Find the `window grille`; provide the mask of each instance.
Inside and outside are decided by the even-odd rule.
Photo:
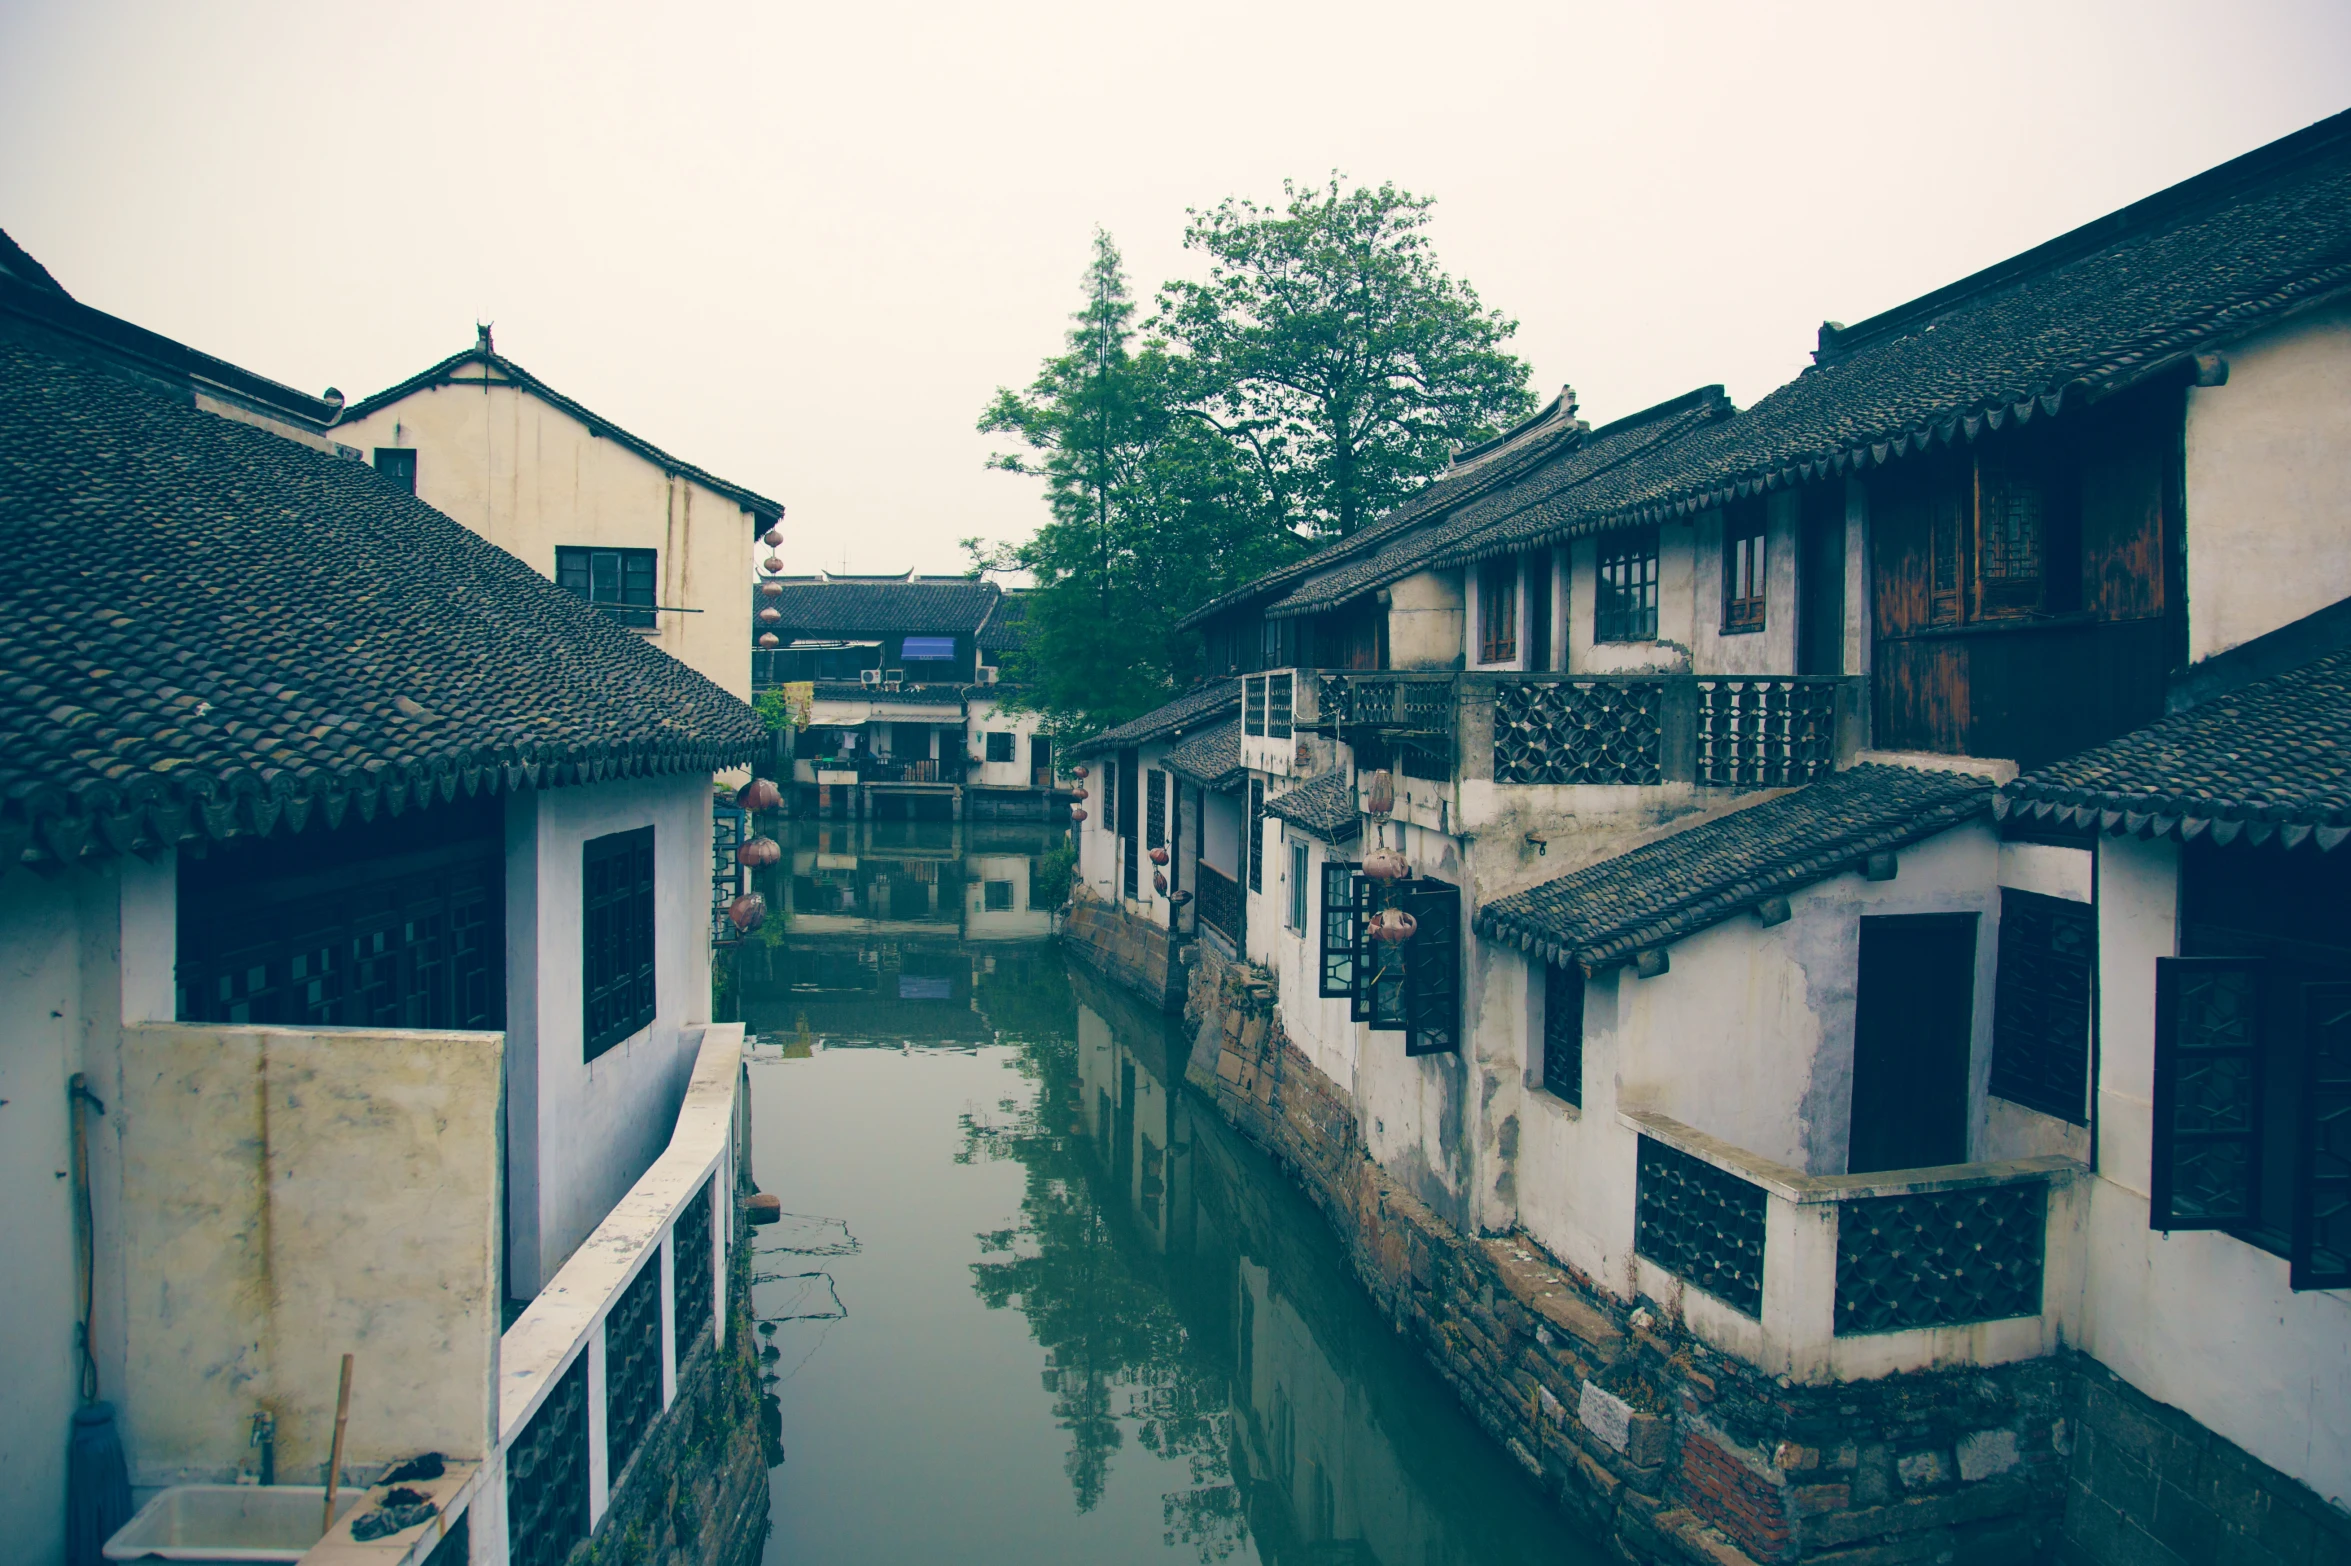
[[[1360,942],[1358,889],[1369,884],[1357,875],[1356,863],[1326,859],[1322,868],[1322,926],[1319,994],[1326,998],[1348,997],[1354,992],[1358,946]]]
[[[1760,1187],[1644,1135],[1638,1139],[1635,1253],[1750,1317],[1760,1318],[1765,1250],[1766,1192]]]
[[[1835,1333],[1841,1335],[1891,1331],[2035,1315],[2041,1311],[2046,1225],[2046,1186],[2038,1182],[1857,1200],[1839,1204]]]
[[[1421,876],[1384,886],[1351,869],[1350,888],[1340,909],[1332,908],[1333,890],[1326,884],[1323,959],[1326,993],[1338,967],[1332,951],[1334,925],[1353,934],[1353,952],[1345,965],[1351,1018],[1377,1031],[1405,1032],[1407,1056],[1458,1051],[1460,1027],[1460,895],[1458,886]],[[1396,945],[1370,939],[1371,916],[1390,907],[1411,914],[1417,928],[1412,938]]]
[[[1247,884],[1250,892],[1262,892],[1265,784],[1262,778],[1253,777],[1248,784],[1248,809]]]
[[[2158,1230],[2218,1228],[2251,1221],[2257,1216],[2256,1189],[2260,1129],[2261,1001],[2263,963],[2257,958],[2158,958],[2151,1222]]]
[[[662,1408],[662,1377],[660,1271],[657,1252],[652,1253],[606,1317],[606,1407],[607,1471],[615,1484]]]
[[[1766,506],[1761,496],[1732,505],[1726,513],[1722,557],[1723,589],[1722,631],[1727,634],[1762,631],[1766,622]]]
[[[650,1024],[655,1015],[654,828],[646,827],[589,840],[583,847],[583,1006],[585,1058],[592,1060]]]
[[[2094,934],[2090,905],[2016,889],[2001,890],[1993,1059],[1989,1088],[1993,1094],[2078,1125],[2087,1125],[2090,986]]]
[[[1579,966],[1546,965],[1542,1069],[1543,1088],[1570,1104],[1581,1106],[1581,1086],[1585,977]]]
[[[587,1354],[584,1348],[558,1379],[520,1436],[505,1451],[510,1562],[518,1566],[564,1566],[576,1544],[587,1537],[590,1500],[587,1389]]]
[[[1266,684],[1266,709],[1265,734],[1270,739],[1288,739],[1293,738],[1294,674],[1285,673],[1268,677]]]
[[[1479,596],[1480,662],[1487,664],[1511,662],[1517,657],[1516,622],[1517,600],[1516,561],[1505,558],[1487,562],[1480,568],[1478,580]]]
[[[712,1181],[706,1181],[679,1211],[672,1228],[673,1327],[675,1360],[682,1368],[698,1335],[711,1323],[713,1310],[713,1265],[711,1207]]]
[[[1514,681],[1498,688],[1494,716],[1493,776],[1499,783],[1608,784],[1654,784],[1662,782],[1664,685],[1655,681],[1560,681]]]
[[[1659,593],[1659,535],[1654,527],[1604,535],[1599,542],[1596,578],[1594,635],[1597,642],[1626,642],[1654,640],[1657,636]]]
[[[988,763],[1012,763],[1015,759],[1015,733],[1003,731],[988,731],[985,736],[985,756]]]
[[[556,549],[558,585],[589,601],[620,624],[648,629],[656,624],[657,551],[649,549],[596,549],[565,546]]]
[[[1244,713],[1244,734],[1251,737],[1264,737],[1266,733],[1266,721],[1267,681],[1262,676],[1251,676],[1243,679]]]
[[[1159,768],[1147,769],[1144,776],[1146,809],[1146,824],[1145,847],[1160,848],[1167,844],[1167,799],[1166,776]]]

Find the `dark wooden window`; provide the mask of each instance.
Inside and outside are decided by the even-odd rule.
[[[2093,909],[2086,904],[2015,889],[2002,889],[1995,1004],[1994,1051],[1989,1087],[1993,1094],[2078,1125],[2087,1125],[2090,997],[2094,933]]]
[[[1659,535],[1653,526],[1604,535],[1598,544],[1594,614],[1594,637],[1597,642],[1628,642],[1654,640],[1657,634],[1659,594]]]
[[[1377,1031],[1405,1032],[1407,1056],[1458,1051],[1460,1045],[1461,963],[1460,892],[1458,886],[1422,876],[1382,886],[1355,872],[1351,878],[1356,938],[1354,957],[1349,965],[1351,1018]],[[1371,940],[1368,915],[1390,907],[1410,913],[1417,927],[1411,939],[1395,944]],[[1325,973],[1330,974],[1331,918],[1326,900]]]
[[[1581,1104],[1585,977],[1580,966],[1546,965],[1542,1046],[1542,1080],[1545,1090],[1576,1106]]]
[[[1357,950],[1360,943],[1358,889],[1367,884],[1358,876],[1356,863],[1327,859],[1323,865],[1321,955],[1319,994],[1326,998],[1348,997],[1354,994]]]
[[[1156,767],[1145,771],[1146,830],[1145,843],[1146,848],[1160,848],[1166,846],[1167,839],[1166,774]]]
[[[589,601],[618,622],[627,626],[652,627],[656,622],[657,551],[648,549],[607,549],[562,546],[556,550],[558,585]]]
[[[1116,766],[1119,776],[1117,829],[1120,840],[1123,891],[1127,898],[1139,897],[1139,776],[1138,753],[1130,748],[1118,753]]]
[[[1952,1164],[1965,1161],[1977,916],[1971,913],[1861,918],[1848,1173]]]
[[[415,493],[417,477],[418,453],[414,448],[375,448],[373,455],[373,466],[389,480],[399,485],[411,494]]]
[[[1262,892],[1265,784],[1262,778],[1252,777],[1248,786],[1247,859],[1246,872],[1248,889],[1253,892]]]
[[[2151,1222],[2156,1230],[2236,1228],[2257,1221],[2260,1153],[2263,960],[2258,958],[2158,958]]]
[[[1101,828],[1116,834],[1118,830],[1118,762],[1114,754],[1106,759],[1101,769],[1103,793],[1101,814],[1099,822]]]
[[[1030,737],[1030,766],[1033,786],[1049,786],[1052,780],[1053,764],[1053,751],[1051,738],[1041,734]]]
[[[1767,507],[1763,498],[1757,497],[1732,504],[1725,513],[1722,558],[1723,598],[1722,629],[1725,634],[1763,631],[1766,621],[1766,537]]]
[[[1264,737],[1266,733],[1266,679],[1260,675],[1243,678],[1243,733],[1250,737]]]
[[[1289,876],[1287,890],[1288,926],[1302,935],[1309,927],[1309,855],[1307,845],[1293,842],[1289,847]]]
[[[987,763],[1011,763],[1016,759],[1015,734],[1003,731],[988,731],[985,735],[985,755]]]
[[[2040,476],[2018,467],[1978,463],[1975,553],[1978,618],[2030,613],[2044,608],[2045,533],[2049,498]]]
[[[655,834],[652,826],[591,839],[583,845],[583,980],[584,1056],[591,1061],[650,1024],[655,1014]]]
[[[1548,670],[1552,663],[1553,556],[1547,549],[1527,557],[1525,568],[1528,588],[1527,633],[1528,651],[1527,668],[1534,670]]]
[[[1842,480],[1808,485],[1800,495],[1798,674],[1831,677],[1843,673],[1846,588],[1845,488]]]
[[[1271,739],[1288,739],[1293,737],[1295,674],[1285,672],[1267,676],[1265,698],[1265,735]]]
[[[1014,907],[1014,883],[1008,880],[983,882],[983,911],[992,912],[1011,911]]]
[[[1486,562],[1479,570],[1479,662],[1488,664],[1513,661],[1517,655],[1517,589],[1515,561],[1505,558]]]

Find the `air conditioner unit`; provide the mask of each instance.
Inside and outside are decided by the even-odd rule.
[[[866,686],[878,686],[882,683],[883,673],[879,668],[868,668],[860,671],[860,683]]]
[[[1000,675],[1000,669],[995,666],[981,665],[978,669],[978,683],[985,685],[992,685],[998,683]]]
[[[885,690],[896,691],[902,688],[904,681],[904,671],[900,669],[882,671],[882,685]]]

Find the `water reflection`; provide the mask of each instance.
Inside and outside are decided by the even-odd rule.
[[[786,932],[736,953],[743,1016],[762,1040],[752,1072],[760,1182],[797,1215],[757,1234],[758,1309],[785,1461],[775,1471],[769,1562],[1251,1560],[1307,1566],[1596,1558],[1381,1319],[1354,1283],[1323,1217],[1181,1084],[1183,1038],[1043,943],[990,940],[970,897],[977,873],[1024,886],[1033,855],[986,854],[961,841],[933,884],[902,877],[902,844],[798,845],[784,869],[803,879],[802,849],[852,858],[855,896],[819,917],[864,922],[811,929],[798,909]],[[906,884],[942,886],[917,910]],[[935,906],[964,910],[953,929],[932,915]],[[989,858],[1018,859],[1009,878]]]

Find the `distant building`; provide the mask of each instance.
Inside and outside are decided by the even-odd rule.
[[[361,450],[386,477],[585,600],[618,623],[741,699],[752,690],[744,649],[750,621],[741,586],[751,575],[756,543],[783,515],[783,505],[684,461],[566,397],[494,349],[490,328],[481,327],[474,346],[343,410],[331,437]]]
[[[806,681],[815,691],[810,724],[796,739],[798,809],[828,815],[870,815],[881,801],[888,809],[962,816],[1038,816],[1046,811],[1054,784],[1052,745],[1038,714],[1009,709],[1004,659],[1023,645],[1026,607],[1021,595],[989,581],[962,577],[922,577],[911,572],[895,576],[776,576],[756,588],[755,689]]]

